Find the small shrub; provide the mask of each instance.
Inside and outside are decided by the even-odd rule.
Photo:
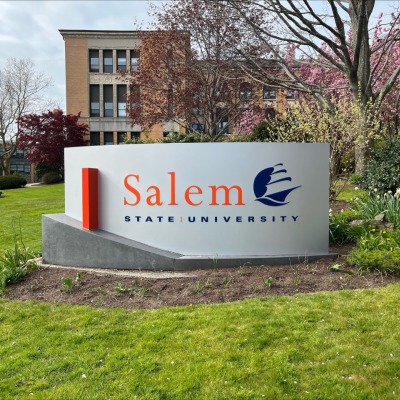
[[[118,282],[116,285],[115,289],[117,293],[123,294],[127,294],[127,295],[131,296],[134,291],[134,289],[132,288],[127,288],[122,285],[122,283]]]
[[[261,122],[254,128],[253,132],[249,135],[248,140],[252,142],[256,141],[265,142],[275,142],[279,141],[279,134],[276,126],[280,123],[280,119],[273,120],[269,119]]]
[[[361,271],[365,271],[367,272],[376,270],[386,274],[400,274],[400,249],[396,249],[391,251],[383,250],[376,250],[372,251],[368,250],[354,249],[346,259],[346,263],[349,265],[354,266]]]
[[[383,250],[391,252],[391,251],[400,249],[400,232],[398,231],[389,232],[384,230],[378,230],[373,228],[368,232],[367,232],[360,237],[357,243],[357,249],[364,251],[368,251]]]
[[[24,187],[27,183],[27,181],[23,176],[19,175],[11,175],[9,176],[0,176],[0,189],[12,189]]]
[[[271,277],[267,278],[262,278],[264,285],[269,288],[272,286],[273,282],[273,278]]]
[[[58,172],[53,171],[47,173],[42,176],[42,183],[47,184],[53,184],[58,183],[62,181],[62,177],[61,176]]]
[[[400,191],[397,191],[394,195],[390,192],[379,194],[377,190],[357,199],[354,203],[353,208],[363,218],[372,219],[383,212],[387,221],[392,223],[396,226],[400,226]]]
[[[13,221],[14,247],[12,250],[6,250],[4,254],[0,259],[0,293],[4,292],[8,283],[15,283],[19,281],[27,274],[37,268],[37,264],[34,260],[35,256],[34,252],[30,251],[24,244],[22,240],[21,227],[20,229],[19,236],[16,232],[15,221]]]
[[[355,174],[351,174],[349,178],[349,181],[351,184],[358,185],[362,183],[362,175],[353,173]]]
[[[53,172],[57,172],[61,174],[62,176],[63,172],[63,165],[54,165],[40,164],[40,163],[36,165],[35,172],[38,180],[42,180],[41,179],[46,173]]]
[[[329,219],[329,239],[330,243],[343,244],[356,242],[357,238],[370,229],[367,224],[357,225],[353,226],[349,223],[353,220],[358,219],[359,216],[351,210],[347,210],[339,213],[330,214]]]
[[[61,279],[62,283],[62,289],[65,293],[70,294],[72,293],[73,286],[73,282],[72,278],[66,277],[64,277]]]
[[[365,166],[362,176],[362,186],[369,191],[373,191],[375,189],[382,194],[390,190],[393,194],[400,185],[400,140],[391,140],[384,143],[379,143],[375,148]]]

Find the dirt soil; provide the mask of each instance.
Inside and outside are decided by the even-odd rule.
[[[293,295],[312,292],[381,287],[393,283],[400,282],[400,276],[390,276],[377,273],[361,274],[357,269],[344,265],[344,257],[350,252],[352,245],[330,247],[330,252],[338,255],[337,257],[327,258],[312,262],[293,265],[263,266],[258,267],[247,265],[237,268],[232,268],[188,271],[184,273],[170,272],[132,271],[89,269],[47,266],[43,265],[29,275],[21,282],[9,286],[4,297],[11,299],[26,300],[37,300],[55,303],[66,303],[108,308],[117,307],[132,309],[139,308],[155,308],[170,306],[232,302],[249,298],[270,296]],[[349,204],[345,202],[332,202],[331,209],[335,212],[348,208]]]
[[[232,268],[190,271],[185,273],[171,272],[160,272],[101,270],[90,270],[49,266],[43,266],[30,274],[21,282],[9,286],[5,297],[10,299],[27,300],[37,300],[55,303],[79,304],[105,308],[118,307],[131,309],[140,308],[157,308],[167,306],[232,302],[249,298],[269,296],[292,295],[310,292],[379,287],[400,281],[400,277],[383,276],[377,273],[361,274],[355,268],[347,267],[343,264],[343,256],[347,254],[351,247],[347,246],[331,247],[330,252],[338,253],[339,257],[322,259],[314,262],[291,265],[267,266],[256,267],[247,265],[239,268]],[[334,264],[339,264],[338,271],[331,268]]]

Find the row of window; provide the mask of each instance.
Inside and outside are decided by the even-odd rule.
[[[242,100],[249,100],[253,98],[253,88],[251,84],[246,82],[245,82],[240,85],[239,92],[239,98]],[[264,86],[263,89],[263,99],[266,100],[276,100],[277,96],[277,90],[274,88],[268,86]],[[298,97],[298,91],[288,90],[286,94],[286,99],[297,99]]]
[[[114,117],[115,115],[118,117],[126,117],[127,115],[126,109],[127,95],[127,85],[99,85],[90,85],[89,95],[90,97],[90,117]],[[116,107],[113,106],[116,102]]]
[[[126,138],[130,139],[139,138],[140,138],[140,132],[135,131],[131,132],[117,132],[116,137],[116,144],[114,141],[114,132],[103,132],[103,141],[104,145],[106,145],[123,144]],[[92,146],[101,144],[101,133],[99,132],[90,132],[90,145]]]
[[[228,115],[225,110],[221,109],[217,109],[217,117],[219,121],[217,125],[217,131],[220,133],[225,134],[229,134],[229,122]],[[271,107],[267,107],[264,111],[264,114],[266,118],[272,119],[276,117],[276,109]],[[192,124],[192,129],[198,132],[204,132],[205,128],[204,124],[197,122]]]
[[[31,170],[30,164],[13,164],[11,163],[10,167],[10,171],[11,173],[16,172],[21,173],[30,174]]]
[[[138,50],[105,50],[89,49],[89,72],[108,73],[116,73],[117,71],[121,71],[125,72],[129,70],[137,70],[139,65],[140,51]],[[129,59],[129,65],[127,64]]]
[[[109,84],[101,85],[95,84],[97,85],[90,85],[90,89],[89,93],[90,97],[90,117],[126,117],[127,115],[126,107],[127,99],[127,85],[113,85]],[[251,86],[245,87],[241,86],[239,94],[239,98],[242,100],[252,99],[253,94]],[[275,100],[277,93],[275,89],[271,89],[265,86],[263,93],[263,100]],[[172,85],[167,94],[168,102],[168,114],[171,119],[173,115],[173,92]],[[292,91],[288,91],[286,98],[289,99],[296,99],[298,96],[296,92]],[[136,87],[132,87],[130,91],[139,89]],[[138,92],[137,97],[137,101],[139,101],[140,95]]]

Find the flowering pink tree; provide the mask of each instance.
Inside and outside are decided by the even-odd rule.
[[[360,126],[359,132],[361,136],[377,109],[384,109],[386,104],[396,104],[390,111],[397,109],[396,93],[391,100],[389,93],[397,91],[400,74],[400,64],[394,56],[398,51],[400,36],[400,13],[397,11],[386,25],[379,21],[375,29],[371,31],[371,17],[376,5],[375,0],[353,0],[349,1],[329,0],[324,3],[325,10],[322,14],[316,2],[308,0],[291,0],[286,2],[279,0],[221,0],[227,7],[236,11],[235,22],[244,32],[249,31],[254,35],[243,34],[232,43],[249,63],[243,65],[243,71],[257,81],[274,82],[279,86],[312,96],[325,105],[334,113],[334,108],[329,95],[334,90],[347,90],[354,101],[361,105],[364,127]],[[273,78],[259,60],[264,49],[264,56],[273,57],[279,64],[284,74]],[[363,140],[357,149],[363,156],[359,157],[358,172],[362,169],[368,146],[368,140]],[[256,48],[256,52],[242,50]]]
[[[236,127],[236,134],[247,136],[253,133],[254,128],[260,123],[263,119],[262,111],[253,105],[252,105],[244,111],[242,113],[239,117]]]
[[[378,18],[376,25],[372,28],[371,51],[371,73],[373,73],[373,79],[371,76],[372,95],[369,101],[370,103],[365,105],[375,116],[378,112],[382,123],[385,123],[388,128],[392,133],[396,133],[399,127],[400,105],[400,75],[396,74],[400,61],[400,40],[390,40],[397,36],[398,32],[395,28],[396,24],[396,17],[392,15],[392,20],[388,23],[384,25],[382,12]],[[309,85],[313,85],[320,84],[324,94],[324,97],[328,103],[334,98],[345,96],[360,101],[352,91],[348,83],[348,79],[344,73],[331,65],[327,64],[320,58],[315,63],[308,60],[301,62],[299,70],[299,75],[304,82]],[[323,46],[325,52],[335,59],[335,55],[325,43]],[[385,85],[392,80],[394,85],[391,90],[385,94]],[[293,46],[289,46],[288,54],[293,52]],[[351,30],[348,33],[348,40],[351,41]],[[350,56],[354,57],[352,51]]]

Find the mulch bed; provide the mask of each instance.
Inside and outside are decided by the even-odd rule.
[[[231,268],[190,271],[184,274],[178,273],[134,272],[135,276],[114,275],[112,271],[97,272],[92,270],[51,267],[42,267],[27,276],[22,282],[10,285],[4,297],[16,300],[38,300],[53,303],[67,303],[109,308],[118,307],[130,309],[199,304],[222,303],[257,297],[291,295],[321,291],[330,291],[379,287],[400,281],[400,277],[384,276],[378,273],[360,274],[356,269],[342,265],[343,256],[350,252],[351,246],[335,246],[329,250],[340,255],[335,258],[325,258],[313,262],[294,265],[265,266],[257,267],[247,265],[240,268]],[[71,293],[67,293],[64,278],[70,278],[73,284]],[[339,271],[332,271],[330,267],[336,263],[342,264]]]

